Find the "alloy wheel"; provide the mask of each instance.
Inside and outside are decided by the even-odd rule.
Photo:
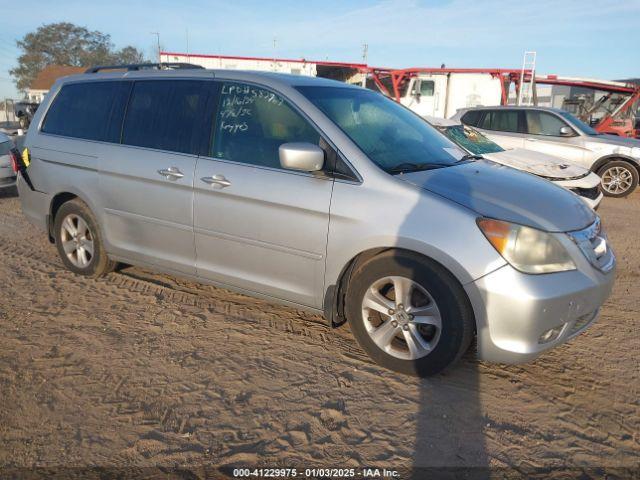
[[[633,174],[629,169],[619,166],[612,166],[604,171],[602,175],[602,186],[605,191],[611,194],[618,195],[627,191],[633,185]]]
[[[425,356],[432,352],[440,339],[442,327],[441,315],[437,305],[433,298],[426,289],[416,282],[408,278],[399,276],[388,276],[375,281],[366,291],[362,303],[362,318],[367,332],[375,344],[381,349],[394,357],[406,360],[416,360]]]
[[[60,236],[64,252],[71,263],[78,268],[86,268],[92,261],[94,254],[94,237],[86,221],[76,214],[68,214],[61,223],[61,234]]]

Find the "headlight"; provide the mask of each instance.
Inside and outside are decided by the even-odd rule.
[[[564,246],[550,234],[536,229],[507,222],[484,218],[480,218],[477,223],[482,232],[497,251],[515,268],[523,273],[539,274],[572,270],[576,267]]]

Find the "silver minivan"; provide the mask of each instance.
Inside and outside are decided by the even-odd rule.
[[[112,271],[118,262],[144,266],[324,314],[333,327],[347,321],[360,345],[377,363],[405,374],[434,375],[458,359],[476,336],[480,359],[510,363],[528,361],[585,330],[596,318],[614,283],[615,259],[598,216],[576,196],[551,183],[513,169],[470,156],[408,109],[377,93],[330,80],[284,74],[194,69],[183,65],[175,70],[92,71],[57,81],[36,114],[26,140],[27,150],[18,183],[23,212],[54,242],[65,266],[80,275],[97,276]]]

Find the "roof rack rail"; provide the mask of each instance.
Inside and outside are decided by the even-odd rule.
[[[165,70],[166,69],[203,69],[203,66],[194,64],[182,62],[163,62],[159,63],[147,63],[133,64],[111,65],[102,65],[88,68],[84,73],[96,73],[103,70],[120,70],[135,71],[149,69]]]

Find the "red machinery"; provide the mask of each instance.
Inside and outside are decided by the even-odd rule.
[[[594,126],[598,132],[623,136],[640,138],[640,129],[636,128],[633,107],[640,99],[640,85],[601,81],[564,78],[553,75],[535,77],[533,84],[546,84],[585,88],[606,93],[603,97],[582,116],[582,120],[589,122],[591,116],[604,107],[613,95],[618,95],[618,102],[611,111],[606,110]],[[525,83],[531,81],[531,71],[525,71],[523,76],[521,70],[511,69],[445,68],[425,68],[389,69],[369,67],[368,72],[370,77],[380,91],[400,102],[402,88],[411,77],[424,73],[429,74],[449,74],[462,73],[485,74],[501,79],[501,105],[507,105],[511,84],[513,84],[517,95],[520,86],[521,78]],[[534,86],[533,100],[537,103]]]

